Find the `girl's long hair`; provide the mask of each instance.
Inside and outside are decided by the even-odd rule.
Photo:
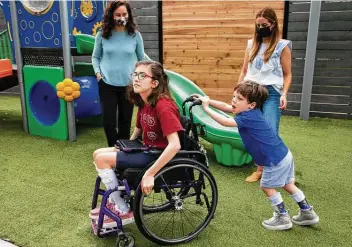
[[[266,7],[258,12],[256,15],[255,19],[262,17],[266,18],[272,25],[274,24],[270,38],[269,46],[267,48],[264,53],[264,63],[268,62],[270,57],[273,53],[278,42],[280,38],[278,20],[275,12],[274,9],[270,8],[271,7]],[[253,43],[250,51],[249,58],[250,63],[253,62],[254,58],[256,57],[258,53],[263,40],[259,35],[257,31],[257,27],[256,22],[254,23],[255,27],[253,37]]]
[[[158,62],[154,61],[144,60],[145,61],[140,61],[136,63],[135,68],[136,68],[141,65],[149,66],[151,70],[151,75],[153,79],[158,81],[159,83],[157,87],[153,89],[151,93],[148,98],[148,103],[154,106],[156,105],[157,101],[160,97],[166,97],[170,99],[170,100],[174,100],[173,99],[170,92],[169,85],[169,79],[167,75],[164,70],[163,66]],[[133,89],[133,84],[130,84],[127,89],[128,97],[130,101],[138,107],[142,107],[144,106],[144,102],[140,95],[134,92]]]
[[[137,25],[136,25],[133,17],[131,8],[129,4],[129,3],[122,1],[113,1],[109,3],[109,4],[106,8],[103,19],[102,30],[102,36],[103,38],[108,39],[112,35],[111,33],[115,26],[114,17],[114,11],[121,6],[125,6],[127,10],[128,14],[128,21],[126,27],[129,35],[135,35],[137,29]]]

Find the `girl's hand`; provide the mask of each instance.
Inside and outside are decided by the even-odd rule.
[[[154,176],[146,175],[144,175],[141,182],[141,188],[143,193],[147,195],[150,193],[154,186]]]
[[[99,82],[102,78],[101,74],[99,72],[98,74],[97,72],[96,77],[98,81]]]
[[[287,106],[287,96],[285,95],[281,95],[280,100],[280,104],[279,108],[282,110],[285,110]]]

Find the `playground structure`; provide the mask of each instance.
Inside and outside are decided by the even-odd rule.
[[[8,21],[8,25],[13,42],[11,44],[16,55],[16,60],[21,96],[24,129],[31,134],[54,138],[61,140],[76,141],[76,122],[78,118],[96,116],[101,115],[97,87],[97,83],[91,63],[72,63],[71,47],[75,47],[78,53],[82,55],[91,55],[94,45],[95,36],[79,33],[83,31],[93,34],[101,23],[99,19],[106,4],[104,1],[98,1],[93,4],[93,10],[88,11],[86,3],[82,6],[83,2],[69,1],[44,1],[36,6],[29,6],[27,2],[2,2],[3,10]],[[236,128],[224,128],[210,118],[201,108],[194,109],[194,118],[195,122],[205,126],[206,130],[205,139],[213,143],[217,161],[222,164],[230,166],[239,166],[251,162],[252,158],[245,150]],[[170,87],[180,109],[184,99],[193,93],[205,94],[196,84],[184,77],[172,71],[167,71],[170,78]],[[80,84],[81,91],[79,98],[71,102],[67,102],[57,96],[56,85],[66,78],[71,78]],[[68,6],[72,6],[69,11]]]
[[[17,70],[20,90],[24,130],[31,134],[54,138],[61,140],[76,140],[76,120],[97,116],[101,114],[96,78],[94,74],[87,70],[83,63],[72,63],[71,47],[75,47],[74,34],[82,32],[95,32],[102,23],[95,17],[101,16],[107,1],[68,1],[9,1],[0,3],[7,22],[8,36],[2,35],[4,40],[11,45],[11,51],[6,51],[9,62],[11,59]],[[80,85],[80,97],[71,102],[67,102],[57,96],[56,85],[66,78],[72,79]],[[16,59],[10,54],[15,54]]]

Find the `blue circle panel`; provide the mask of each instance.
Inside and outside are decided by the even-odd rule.
[[[52,85],[45,81],[38,81],[32,88],[29,95],[30,108],[33,114],[37,120],[39,122],[43,125],[49,126],[55,124],[59,118],[60,114],[60,102],[58,96],[57,98],[56,89]]]
[[[101,114],[101,108],[99,95],[98,91],[98,84],[97,80],[95,76],[83,76],[81,77],[77,77],[73,80],[80,84],[80,88],[81,94],[79,98],[75,99],[74,103],[75,115],[78,118],[83,117],[96,116]]]

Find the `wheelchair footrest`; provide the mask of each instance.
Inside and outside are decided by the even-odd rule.
[[[100,232],[99,236],[101,237],[104,237],[113,233],[117,233],[118,232],[118,228],[117,227],[114,227],[110,228],[102,228],[101,227]],[[98,231],[97,226],[98,224],[96,220],[91,220],[91,224],[94,234],[95,235],[97,236],[98,235]]]

